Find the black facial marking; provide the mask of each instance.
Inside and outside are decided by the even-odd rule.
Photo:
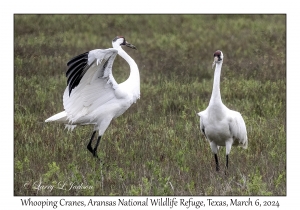
[[[213,56],[216,57],[218,57],[218,61],[221,61],[222,60],[220,56],[221,56],[221,50],[220,52],[219,50],[215,52]]]
[[[213,56],[215,57],[216,56],[220,57],[221,53],[219,50],[215,52]]]

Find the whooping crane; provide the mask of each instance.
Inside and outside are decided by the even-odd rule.
[[[221,69],[223,61],[223,53],[218,49],[214,54],[214,60],[212,68],[216,65],[214,76],[213,88],[211,98],[208,107],[204,111],[197,113],[200,117],[200,128],[205,137],[210,144],[211,149],[214,154],[216,165],[216,171],[219,171],[219,164],[217,154],[219,146],[226,146],[226,169],[228,169],[228,157],[232,146],[241,146],[246,149],[248,144],[246,126],[244,121],[240,113],[229,109],[222,103],[220,91],[220,81]]]
[[[45,122],[49,122],[54,121],[66,124],[66,127],[72,130],[78,125],[84,125],[91,124],[95,126],[90,140],[86,148],[98,159],[96,152],[102,136],[110,124],[111,120],[121,115],[134,103],[140,98],[140,78],[138,66],[135,62],[121,47],[123,45],[136,50],[135,46],[127,42],[123,36],[117,36],[112,41],[113,48],[103,49],[96,49],[79,55],[73,58],[67,63],[68,69],[66,73],[67,81],[67,86],[63,95],[63,105],[65,110],[45,120]],[[115,80],[112,73],[112,66],[117,54],[126,60],[130,67],[130,74],[127,80],[119,84]],[[96,131],[98,131],[98,138],[94,149],[91,144],[94,138]]]

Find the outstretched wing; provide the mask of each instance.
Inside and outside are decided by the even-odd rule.
[[[72,123],[76,123],[79,118],[88,114],[93,106],[94,105],[98,107],[115,98],[114,90],[119,87],[112,74],[112,66],[115,58],[118,53],[118,51],[112,48],[107,49],[98,49],[87,52],[77,56],[72,59],[67,63],[68,69],[66,73],[67,79],[67,87],[64,92],[63,99],[64,108],[67,113],[68,120]]]
[[[234,139],[238,140],[239,145],[246,149],[248,145],[248,143],[246,127],[244,120],[239,112],[238,112],[231,110],[230,109],[232,118],[231,121],[229,123],[229,128],[232,135]]]

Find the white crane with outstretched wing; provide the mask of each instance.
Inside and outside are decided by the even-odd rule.
[[[69,128],[73,129],[78,125],[94,124],[94,129],[93,134],[87,147],[90,152],[97,156],[96,152],[102,135],[108,127],[112,119],[122,115],[140,96],[140,79],[138,66],[132,58],[122,49],[122,45],[135,49],[137,47],[127,42],[123,36],[117,36],[112,42],[113,48],[105,49],[98,49],[87,52],[77,56],[72,59],[67,63],[68,69],[66,74],[67,78],[67,86],[63,95],[63,104],[65,110],[45,120],[45,122],[49,122],[54,121],[64,123]],[[128,79],[122,83],[118,84],[115,80],[112,73],[112,67],[114,60],[118,54],[127,61],[130,67],[130,74]],[[97,130],[99,133],[96,145],[93,149],[91,144]]]

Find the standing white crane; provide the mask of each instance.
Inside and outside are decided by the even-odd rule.
[[[220,91],[220,81],[221,69],[223,61],[223,53],[218,49],[214,54],[214,60],[212,68],[216,65],[214,76],[213,88],[211,98],[208,107],[204,111],[197,113],[200,117],[200,128],[205,137],[210,144],[211,149],[214,154],[216,165],[216,171],[219,171],[219,164],[217,154],[219,146],[226,146],[226,169],[228,169],[228,157],[232,146],[242,146],[245,150],[248,144],[246,126],[244,121],[240,113],[229,109],[222,103]]]
[[[65,110],[45,120],[45,122],[49,122],[54,121],[66,124],[67,127],[73,130],[77,125],[85,125],[90,124],[94,125],[94,130],[87,146],[87,148],[94,156],[98,158],[96,152],[102,136],[110,124],[111,120],[121,115],[134,103],[140,98],[140,78],[138,66],[132,58],[121,48],[122,44],[136,50],[135,46],[127,42],[123,36],[118,36],[112,40],[113,48],[105,49],[97,49],[84,53],[73,58],[67,63],[68,69],[66,73],[67,81],[67,86],[64,92],[63,99],[63,104]],[[130,67],[130,74],[128,79],[122,83],[118,84],[115,80],[112,73],[112,66],[117,54],[126,60]],[[98,138],[94,149],[91,145],[95,135],[98,130]]]

